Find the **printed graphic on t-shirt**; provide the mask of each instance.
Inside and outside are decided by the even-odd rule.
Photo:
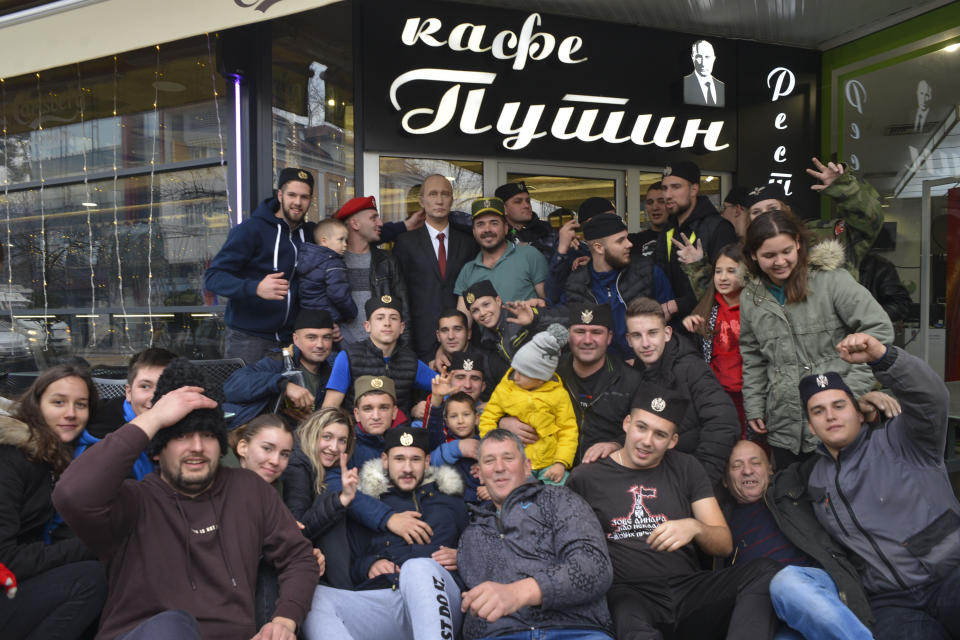
[[[663,514],[655,514],[650,512],[649,508],[645,505],[644,500],[657,498],[657,488],[648,488],[643,485],[632,485],[628,491],[633,494],[633,505],[631,511],[624,517],[611,519],[611,532],[606,536],[612,540],[620,540],[630,538],[641,538],[647,536],[661,524],[669,519]]]

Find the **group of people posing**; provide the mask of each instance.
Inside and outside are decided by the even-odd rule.
[[[41,374],[0,428],[0,560],[20,581],[16,596],[0,603],[0,628],[11,638],[414,638],[582,639],[725,638],[960,638],[960,508],[943,464],[949,397],[944,383],[925,363],[893,345],[892,309],[904,306],[857,283],[883,219],[875,190],[837,164],[814,161],[815,188],[837,202],[837,221],[801,222],[778,185],[730,191],[721,214],[699,191],[699,169],[690,162],[672,163],[646,195],[651,229],[631,234],[611,202],[591,197],[558,229],[533,214],[527,185],[511,182],[457,215],[447,178],[428,175],[420,190],[421,210],[400,223],[382,223],[373,197],[350,199],[331,219],[305,223],[314,187],[310,172],[284,168],[276,192],[232,232],[204,278],[207,289],[228,297],[226,351],[247,363],[219,387],[197,365],[162,349],[150,348],[131,358],[125,397],[100,403],[88,369],[60,364]]]

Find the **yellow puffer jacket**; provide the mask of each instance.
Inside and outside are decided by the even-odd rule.
[[[525,390],[516,385],[512,379],[513,371],[511,367],[496,387],[480,418],[479,433],[481,437],[498,426],[499,420],[504,416],[512,416],[534,428],[540,437],[537,442],[526,446],[525,450],[534,470],[543,469],[557,462],[562,463],[568,469],[572,468],[578,444],[578,425],[570,398],[558,376],[554,377],[535,390]]]

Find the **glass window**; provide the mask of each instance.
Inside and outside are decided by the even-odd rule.
[[[230,231],[223,148],[229,143],[231,102],[224,96],[224,81],[214,70],[215,35],[150,48],[43,72],[6,80],[0,102],[0,118],[8,130],[0,146],[0,244],[6,247],[0,267],[0,302],[5,316],[0,327],[0,365],[7,370],[35,370],[65,356],[80,356],[95,365],[123,366],[132,354],[153,343],[192,358],[220,356],[220,302],[202,290],[203,272]]]
[[[470,161],[380,156],[380,194],[379,207],[382,218],[386,221],[400,221],[421,208],[419,201],[420,189],[424,178],[433,174],[444,175],[453,185],[453,203],[451,210],[469,213],[472,200],[483,196],[483,163],[479,161]]]
[[[351,3],[339,3],[308,12],[300,13],[273,21],[273,161],[276,175],[282,167],[294,166],[310,171],[316,179],[313,208],[320,218],[329,217],[347,200],[354,196],[354,170],[355,166]]]
[[[947,379],[960,379],[960,370],[952,364],[959,361],[960,341],[950,339],[960,331],[952,293],[957,291],[960,257],[947,229],[955,230],[956,203],[950,200],[950,191],[960,180],[960,87],[955,80],[960,70],[960,42],[942,43],[841,75],[837,89],[839,114],[838,145],[839,156],[876,188],[883,199],[884,227],[871,252],[872,263],[891,264],[913,303],[905,315],[896,310],[897,342],[918,353],[923,340],[912,340],[920,330],[923,263],[921,259],[921,243],[925,234],[930,242],[930,287],[925,298],[929,299],[929,321],[926,325],[930,365],[945,373]],[[924,229],[922,221],[924,181],[930,186],[931,227]],[[871,282],[874,265],[867,266],[871,270],[865,281]]]
[[[156,166],[170,163],[221,158],[217,118],[212,95],[214,84],[220,93],[221,122],[228,123],[223,81],[219,74],[212,74],[205,36],[165,45],[137,51],[118,55],[116,61],[111,57],[41,72],[38,80],[35,74],[9,79],[4,83],[4,122],[7,128],[5,172],[11,186],[63,178],[82,178],[85,165],[87,174],[112,173],[115,161],[118,169],[149,169],[152,160]]]

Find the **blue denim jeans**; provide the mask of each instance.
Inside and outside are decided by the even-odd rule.
[[[776,615],[792,629],[800,633],[802,637],[829,640],[872,640],[873,636],[869,630],[840,599],[835,584],[826,571],[818,568],[788,565],[776,574],[770,584],[770,595]],[[787,630],[777,633],[776,640],[798,637]]]
[[[605,632],[597,630],[577,629],[534,629],[536,630],[526,631],[497,636],[483,639],[484,640],[611,640],[611,635]]]

